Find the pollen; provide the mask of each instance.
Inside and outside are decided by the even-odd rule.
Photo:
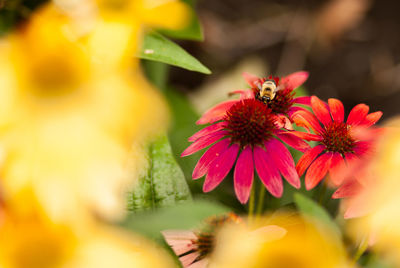
[[[233,105],[227,112],[225,119],[228,123],[226,128],[228,131],[233,143],[238,143],[243,147],[247,145],[255,146],[256,145],[261,145],[272,136],[272,132],[275,127],[274,123],[275,121],[275,116],[272,111],[266,105],[259,101],[254,99],[245,99]]]
[[[350,153],[354,153],[355,141],[350,134],[350,126],[343,122],[335,122],[335,121],[325,128],[325,133],[322,133],[323,139],[322,143],[326,146],[327,151],[337,152],[341,154]]]
[[[268,105],[275,114],[282,114],[287,115],[290,107],[293,105],[293,101],[295,93],[292,89],[284,89],[276,92],[275,98],[271,100]]]

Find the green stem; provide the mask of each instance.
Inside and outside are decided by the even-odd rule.
[[[256,213],[257,216],[261,216],[261,215],[263,211],[264,200],[265,194],[265,188],[262,184],[259,190],[259,193],[257,206]]]
[[[368,240],[369,240],[367,236],[365,236],[360,243],[356,252],[352,260],[352,264],[354,264],[350,267],[356,266],[355,265],[359,259],[367,249],[368,247]]]
[[[255,185],[253,185],[251,189],[250,197],[249,202],[248,215],[249,221],[253,216],[254,212],[255,198]]]
[[[322,184],[319,196],[318,202],[321,206],[323,203],[324,197],[327,190],[327,182],[326,184],[325,179]]]

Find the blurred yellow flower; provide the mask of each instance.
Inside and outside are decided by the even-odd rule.
[[[329,229],[302,219],[300,216],[292,214],[281,214],[268,216],[255,223],[251,230],[234,226],[229,227],[222,231],[217,238],[216,248],[210,262],[209,268],[214,267],[222,268],[226,267],[235,268],[235,267],[264,268],[290,268],[294,267],[301,268],[318,268],[322,267],[331,268],[336,267],[338,268],[349,267],[344,249],[338,239]],[[286,229],[286,233],[281,231]]]

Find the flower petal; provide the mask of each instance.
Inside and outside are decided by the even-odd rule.
[[[276,169],[275,164],[271,162],[270,156],[267,152],[260,147],[256,146],[254,149],[254,160],[256,169],[259,176],[261,180],[267,189],[273,196],[277,197],[281,197],[283,193],[283,183],[280,175],[278,169]]]
[[[176,255],[179,256],[196,248],[197,246],[191,241],[196,240],[197,240],[197,236],[195,235],[193,231],[183,230],[165,230],[160,232],[162,233],[162,234],[167,243],[170,245]]]
[[[287,133],[289,133],[295,136],[308,141],[321,141],[324,139],[319,135],[317,135],[309,133],[297,131],[291,131]]]
[[[365,119],[368,114],[369,108],[370,107],[364,104],[358,104],[351,110],[347,120],[347,124],[354,125],[356,125],[362,123]]]
[[[260,79],[256,76],[246,72],[243,72],[242,75],[246,81],[250,86],[250,87],[254,88],[258,88],[258,86],[261,86],[259,82]]]
[[[224,130],[220,131],[218,131],[212,134],[200,138],[193,143],[189,146],[182,152],[181,157],[187,156],[192,154],[200,150],[205,148],[220,139],[225,136],[228,132]]]
[[[310,146],[300,138],[295,135],[292,134],[292,131],[285,131],[277,130],[279,131],[275,131],[275,135],[284,142],[295,149],[299,151],[304,152],[310,149]]]
[[[205,175],[207,172],[212,162],[229,147],[230,141],[229,139],[223,139],[208,149],[202,156],[197,163],[193,171],[192,176],[193,179],[197,179]]]
[[[323,145],[318,145],[305,152],[301,157],[296,165],[296,169],[300,177],[301,176],[302,176],[307,169],[314,160],[326,147]]]
[[[342,103],[342,102],[337,99],[333,98],[329,98],[331,99],[328,99],[328,103],[331,115],[332,115],[333,120],[339,122],[343,122],[344,118],[344,107]]]
[[[315,187],[325,176],[330,166],[330,162],[333,154],[332,152],[327,152],[319,157],[312,163],[307,171],[305,178],[305,185],[307,190],[309,190]]]
[[[194,252],[183,256],[179,258],[179,261],[183,264],[181,265],[185,268],[189,266],[191,264],[199,257],[200,253],[198,252]]]
[[[300,71],[288,75],[288,76],[282,78],[280,84],[284,84],[286,89],[287,88],[294,89],[300,86],[308,79],[309,75],[309,73],[305,71]]]
[[[241,203],[244,204],[248,201],[252,184],[254,177],[254,171],[253,154],[252,150],[250,146],[246,146],[239,156],[235,167],[234,174],[234,186],[236,195]]]
[[[254,93],[252,90],[234,90],[236,91],[229,92],[229,96],[236,94],[240,94],[240,100],[245,99],[253,99],[255,98]]]
[[[332,196],[333,199],[351,197],[357,194],[362,188],[361,184],[356,180],[354,179],[347,182],[337,189]]]
[[[326,104],[317,97],[316,96],[312,96],[311,99],[311,106],[314,113],[320,122],[323,123],[324,126],[329,126],[332,121],[332,119],[329,111]]]
[[[304,105],[311,106],[311,97],[309,96],[303,96],[301,97],[297,97],[293,99],[293,103],[301,104]]]
[[[323,129],[320,124],[318,120],[315,116],[315,115],[310,112],[306,110],[300,110],[292,114],[294,115],[292,115],[291,119],[299,126],[307,128],[305,129],[309,129],[311,128],[315,133],[319,134],[323,132]]]
[[[361,123],[361,125],[368,127],[372,126],[373,125],[382,117],[383,113],[380,111],[379,111],[372,113],[368,114],[365,118]]]
[[[221,120],[225,115],[227,110],[232,106],[240,100],[229,100],[218,104],[205,112],[201,117],[196,123],[197,124],[203,124],[212,123]]]
[[[195,134],[188,138],[188,141],[192,141],[191,142],[195,141],[200,138],[207,135],[222,129],[226,126],[226,122],[220,122],[206,127],[195,133]]]
[[[344,170],[346,169],[346,164],[343,158],[340,153],[336,152],[332,155],[331,164],[329,170],[330,180],[336,187],[342,184],[345,179],[345,174]]]
[[[271,154],[271,158],[280,172],[290,184],[296,188],[300,188],[300,180],[296,170],[294,161],[289,151],[282,143],[275,139],[271,139],[265,144],[267,151]]]
[[[208,192],[212,190],[220,184],[223,179],[224,179],[231,169],[236,159],[239,149],[239,144],[232,144],[228,149],[212,162],[208,171],[203,187],[203,192]]]

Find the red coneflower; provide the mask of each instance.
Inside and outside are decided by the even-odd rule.
[[[315,96],[311,96],[311,107],[314,114],[306,110],[297,111],[293,113],[292,118],[297,125],[302,126],[314,132],[315,134],[293,131],[292,133],[307,140],[317,141],[319,144],[306,152],[300,159],[296,166],[299,176],[306,172],[305,181],[306,189],[312,189],[322,180],[329,170],[330,180],[335,186],[342,184],[345,177],[342,171],[347,167],[355,165],[364,157],[371,153],[373,141],[370,139],[370,135],[365,135],[367,129],[376,123],[382,115],[380,111],[369,114],[369,107],[364,104],[357,104],[351,111],[346,121],[344,121],[344,108],[342,102],[336,99],[329,99],[327,104]]]
[[[260,101],[253,98],[246,98],[247,94],[243,94],[240,100],[223,102],[205,113],[197,123],[201,124],[212,123],[211,125],[199,131],[189,138],[193,143],[182,153],[182,157],[192,154],[215,143],[212,147],[205,152],[198,162],[193,172],[193,180],[207,175],[203,186],[203,192],[209,192],[219,185],[229,172],[235,163],[234,176],[234,187],[238,200],[242,203],[246,203],[249,197],[254,177],[254,165],[261,180],[269,192],[276,197],[280,197],[283,192],[282,174],[290,184],[297,188],[301,187],[299,177],[295,169],[294,162],[290,153],[280,140],[300,151],[305,151],[310,148],[302,139],[287,131],[279,129],[276,122],[278,118],[269,107]]]

